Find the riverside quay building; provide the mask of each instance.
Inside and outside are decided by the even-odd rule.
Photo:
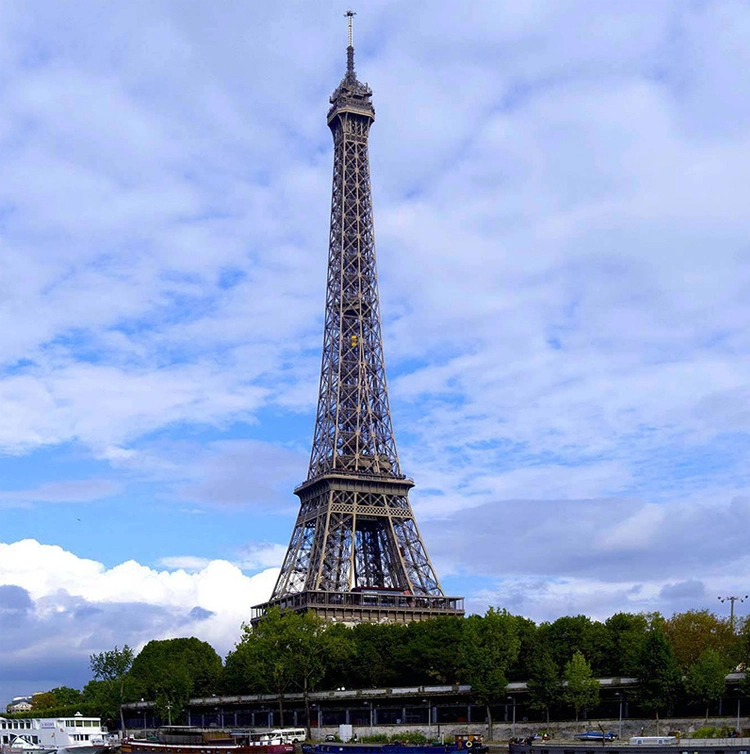
[[[418,728],[435,737],[443,733],[448,737],[454,732],[484,732],[481,728],[486,722],[486,707],[475,702],[469,685],[445,685],[412,687],[322,691],[309,693],[312,736],[315,740],[345,724],[351,724],[359,736],[366,735],[384,726],[408,729]],[[290,693],[283,696],[284,717],[281,721],[278,696],[272,695],[216,696],[190,699],[184,710],[183,723],[201,728],[260,733],[274,728],[306,726],[304,697],[301,693]],[[633,678],[600,678],[600,703],[588,712],[588,720],[605,721],[615,733],[621,720],[626,732],[629,720],[640,725],[653,715],[637,707],[637,680]],[[544,724],[545,712],[529,707],[526,682],[510,682],[503,702],[492,706],[493,723],[512,725],[518,733],[536,731]],[[724,697],[711,704],[711,715],[728,718],[728,725],[734,724],[742,712],[741,728],[747,727],[750,713],[750,700],[743,690],[744,673],[729,673]],[[153,701],[141,701],[123,705],[126,728],[130,730],[152,730],[168,723],[158,715]],[[671,717],[684,717],[702,721],[706,708],[677,704]],[[563,717],[554,714],[553,720],[567,719],[570,712],[566,707]]]

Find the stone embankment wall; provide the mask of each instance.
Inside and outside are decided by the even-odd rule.
[[[374,726],[353,726],[354,732],[360,737],[379,734],[397,736],[399,732],[419,731],[429,738],[434,739],[444,736],[446,741],[452,739],[455,734],[478,733],[488,738],[488,727],[486,723],[453,724]],[[659,720],[659,731],[655,719],[622,719],[622,738],[626,740],[635,735],[665,735],[671,731],[678,731],[683,735],[688,735],[706,724],[703,717],[693,718],[665,719]],[[600,720],[551,722],[548,731],[553,739],[571,739],[575,733],[587,730],[619,732],[619,719]],[[524,737],[547,729],[546,723],[517,721],[514,736]],[[493,724],[493,741],[507,741],[513,734],[511,724],[501,721]],[[725,727],[734,729],[738,721],[736,717],[709,718],[708,725],[721,728]],[[327,734],[337,735],[338,727],[324,727],[312,730],[313,740],[320,740]],[[750,717],[740,717],[740,727],[745,735],[750,734]]]

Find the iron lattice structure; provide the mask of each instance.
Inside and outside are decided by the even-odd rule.
[[[297,610],[314,610],[325,617],[351,621],[384,620],[416,620],[438,614],[463,614],[463,599],[445,597],[423,543],[407,496],[414,483],[401,473],[390,413],[380,321],[368,145],[369,131],[375,117],[370,88],[357,80],[354,68],[354,53],[350,29],[346,74],[330,99],[328,122],[334,141],[333,182],[324,334],[319,398],[307,480],[295,490],[302,504],[270,603],[254,607],[253,620],[257,621],[271,605]]]

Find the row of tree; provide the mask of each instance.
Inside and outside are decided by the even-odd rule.
[[[600,689],[595,677],[631,677],[640,679],[635,699],[642,710],[657,714],[668,710],[680,695],[705,704],[723,695],[726,673],[750,663],[750,619],[738,627],[708,611],[689,611],[666,618],[658,614],[619,613],[600,623],[585,616],[565,617],[538,625],[528,619],[492,608],[483,616],[473,615],[463,619],[443,617],[412,624],[361,624],[351,627],[323,622],[313,614],[282,614],[273,609],[256,627],[243,626],[241,638],[223,662],[211,645],[193,638],[149,642],[137,655],[127,646],[91,656],[92,679],[81,692],[64,687],[34,698],[35,712],[74,707],[106,718],[121,719],[120,704],[144,698],[154,702],[162,717],[178,720],[188,698],[216,694],[276,693],[283,719],[284,694],[302,691],[309,716],[309,692],[325,688],[357,688],[469,683],[476,702],[485,705],[490,723],[493,708],[505,702],[508,681],[529,680],[529,705],[549,716],[551,710],[567,704],[577,717],[582,709],[596,706]]]

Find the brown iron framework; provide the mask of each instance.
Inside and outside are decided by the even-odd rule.
[[[355,77],[351,25],[353,13],[349,12],[349,40],[346,75],[331,97],[327,120],[334,142],[333,181],[323,348],[318,406],[307,480],[294,490],[302,503],[271,602],[253,608],[253,621],[257,621],[271,605],[294,610],[314,610],[324,617],[349,621],[418,620],[440,614],[463,615],[463,599],[445,597],[420,536],[408,498],[413,482],[401,473],[390,414],[380,321],[368,145],[369,131],[375,117],[370,88]]]

